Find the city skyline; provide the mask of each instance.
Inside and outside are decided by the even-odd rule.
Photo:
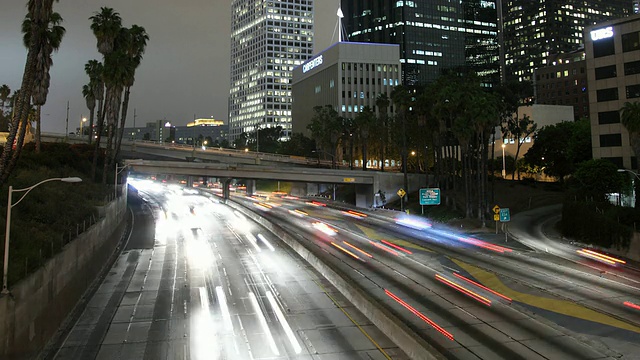
[[[147,7],[124,0],[113,0],[107,4],[91,0],[79,4],[62,1],[54,4],[54,11],[60,13],[64,20],[63,25],[67,31],[58,53],[53,53],[53,66],[51,72],[51,85],[47,102],[42,109],[42,127],[44,132],[65,133],[67,100],[70,104],[68,126],[70,133],[79,127],[82,116],[88,117],[89,112],[81,95],[81,86],[89,82],[84,70],[84,64],[90,59],[102,59],[96,48],[96,40],[89,27],[91,16],[103,6],[111,7],[121,15],[124,26],[139,25],[145,27],[150,37],[144,58],[136,73],[136,82],[132,88],[127,127],[133,126],[133,112],[136,108],[136,126],[142,126],[149,121],[165,119],[179,125],[184,125],[195,117],[220,119],[228,122],[231,14],[231,1],[216,5],[204,0],[195,0],[179,4],[166,0],[161,0],[152,7]],[[26,58],[26,50],[23,45],[20,25],[26,13],[26,1],[6,4],[0,14],[0,84],[7,84],[13,92],[20,87]],[[317,2],[315,14],[316,32],[314,53],[323,50],[331,44],[336,21],[337,2]]]

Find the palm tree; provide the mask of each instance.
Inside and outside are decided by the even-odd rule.
[[[108,136],[105,163],[105,171],[102,178],[104,184],[106,181],[106,171],[110,154],[110,149],[113,138],[114,125],[118,110],[116,107],[120,104],[120,94],[117,93],[119,77],[122,70],[122,54],[115,51],[116,40],[121,33],[122,29],[122,20],[119,13],[115,12],[112,8],[102,7],[100,11],[89,18],[92,22],[90,27],[96,38],[98,51],[104,56],[104,65],[102,73],[102,79],[106,87],[104,106],[101,110],[98,129],[101,133],[101,125],[105,116],[107,117],[108,131]],[[97,162],[97,155],[100,150],[98,138],[94,152],[94,159],[92,169],[92,175],[95,176],[95,169]]]
[[[90,60],[85,64],[85,71],[89,77],[89,86],[94,99],[97,103],[98,109],[97,116],[98,120],[97,131],[96,129],[97,137],[96,141],[98,147],[99,147],[104,117],[102,116],[103,112],[102,110],[104,98],[103,64],[96,59]],[[95,110],[90,115],[90,120],[89,124],[90,132],[88,143],[90,145],[93,139],[94,120]],[[92,172],[92,178],[95,174],[95,168]],[[96,151],[93,155],[97,155]]]
[[[369,106],[365,106],[361,112],[355,117],[356,128],[359,129],[362,142],[362,148],[363,160],[362,167],[363,171],[366,171],[367,157],[367,144],[369,137],[369,133],[371,129],[375,122],[375,116],[372,110]]]
[[[381,171],[385,172],[384,171],[385,159],[386,155],[385,152],[386,148],[385,148],[388,141],[388,108],[390,104],[390,101],[387,93],[382,93],[377,96],[375,103],[379,113],[379,117],[381,124]]]
[[[0,99],[1,103],[0,108],[0,113],[2,113],[3,115],[6,100],[8,99],[11,94],[11,91],[7,84],[3,84],[0,88]]]
[[[637,102],[626,102],[621,110],[621,124],[628,130],[630,145],[637,159],[640,158],[640,102],[636,101]],[[640,208],[640,196],[636,195],[635,206],[636,208]],[[638,190],[640,189],[640,184],[636,183],[636,194],[640,193]],[[638,164],[636,171],[640,173],[640,164]]]
[[[140,64],[145,51],[147,42],[149,38],[144,27],[134,25],[126,31],[126,52],[129,57],[129,65],[130,67],[127,72],[128,75],[125,79],[125,87],[124,100],[123,100],[119,131],[115,153],[113,158],[116,159],[119,153],[125,125],[131,88],[135,81],[135,71]]]
[[[42,31],[43,46],[40,53],[37,58],[36,72],[32,97],[32,101],[36,108],[35,120],[36,124],[36,133],[35,137],[36,143],[36,152],[40,152],[41,146],[41,106],[46,103],[50,82],[50,69],[53,63],[51,54],[59,49],[63,37],[66,31],[64,27],[60,26],[63,20],[59,13],[53,12],[50,17],[47,26],[39,29]],[[24,45],[28,48],[32,39],[31,28],[31,19],[28,15],[22,23],[23,41]]]
[[[11,128],[0,159],[0,186],[4,183],[14,168],[19,158],[24,140],[35,79],[38,67],[38,58],[46,53],[42,50],[46,45],[46,41],[44,38],[45,30],[50,26],[50,19],[53,13],[53,4],[54,0],[29,0],[27,4],[27,17],[31,19],[30,40],[25,67],[19,94],[11,121]]]
[[[90,117],[89,136],[88,143],[91,144],[93,118],[96,104],[96,100],[94,95],[93,90],[90,84],[86,84],[88,85],[83,85],[82,94],[86,101],[86,105],[90,112]],[[85,135],[82,132],[81,136]]]

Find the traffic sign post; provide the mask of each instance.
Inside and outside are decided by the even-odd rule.
[[[496,223],[496,234],[498,234],[498,223],[500,219],[499,215],[500,211],[500,207],[497,205],[495,205],[492,209],[494,213],[494,220]]]
[[[507,224],[510,220],[510,213],[509,208],[504,208],[500,209],[499,214],[500,221],[503,225],[503,230],[505,234],[505,242],[508,242]]]
[[[400,188],[397,192],[397,194],[400,198],[401,202],[401,211],[404,212],[404,203],[403,199],[406,194],[406,191],[404,189]]]
[[[424,216],[424,205],[440,205],[441,201],[440,190],[439,188],[423,188],[419,190],[419,201],[422,208],[422,213]]]

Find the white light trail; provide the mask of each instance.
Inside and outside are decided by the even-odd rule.
[[[297,339],[285,317],[282,311],[278,305],[273,295],[270,291],[267,291],[267,297],[271,305],[275,312],[278,319],[282,325],[284,330],[292,345],[296,354],[301,354],[302,349]]]
[[[270,346],[275,355],[280,355],[280,354],[271,333],[265,317],[260,307],[256,297],[252,292],[248,293],[251,303],[252,303],[266,336]]]
[[[266,245],[271,251],[275,251],[275,249],[262,234],[258,234],[257,237],[266,244]]]
[[[233,326],[230,313],[226,299],[225,294],[221,286],[216,286],[216,293],[218,300],[221,309],[224,322],[228,330],[233,331]]]

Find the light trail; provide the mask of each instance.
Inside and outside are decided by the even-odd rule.
[[[491,300],[484,297],[460,285],[445,278],[438,274],[435,275],[437,280],[450,287],[488,306],[491,306]]]
[[[435,329],[446,337],[453,341],[454,339],[453,335],[440,326],[410,305],[388,290],[384,289],[385,293],[390,297],[406,308],[421,319],[430,325]]]
[[[512,303],[512,299],[489,288],[484,286],[484,285],[478,283],[454,272],[453,275],[457,277],[478,287],[504,299]]]
[[[402,247],[392,243],[385,240],[381,240],[381,242],[396,249],[406,253],[408,254],[412,254],[412,252]]]
[[[362,253],[368,257],[370,258],[374,257],[372,255],[357,247],[351,244],[346,241],[343,241],[344,244]]]
[[[337,248],[356,259],[361,260],[361,258],[357,256],[357,255],[350,251],[339,245],[334,242],[331,242],[332,245]]]

